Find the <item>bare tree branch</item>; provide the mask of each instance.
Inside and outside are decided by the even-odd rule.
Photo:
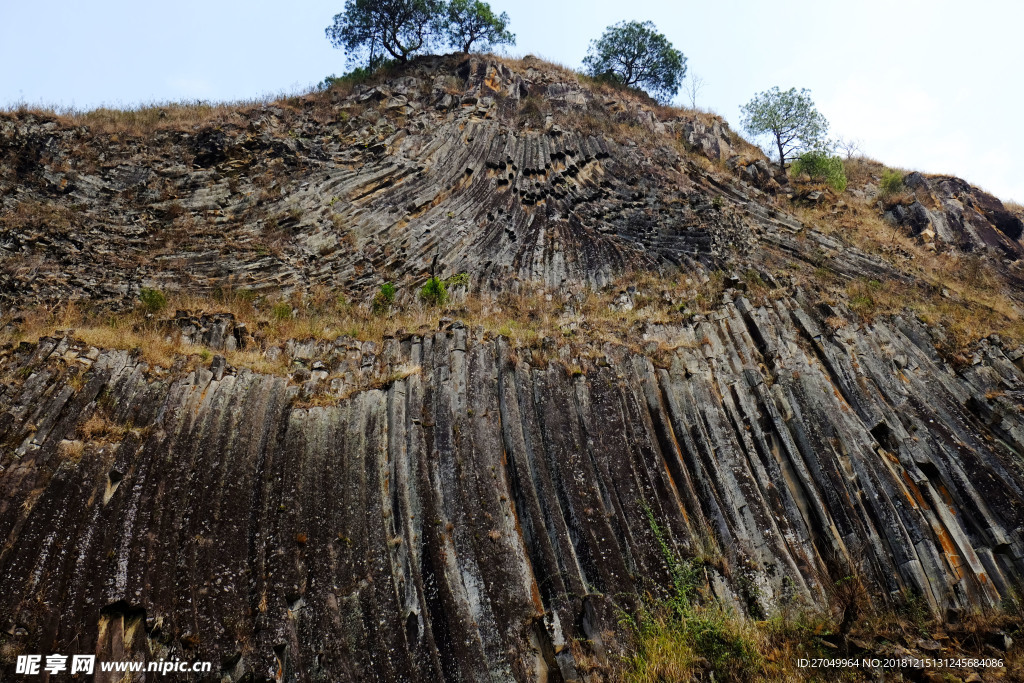
[[[705,82],[703,78],[696,74],[691,72],[688,79],[683,83],[683,90],[684,94],[689,101],[691,109],[696,109],[696,104],[697,98],[704,86]]]

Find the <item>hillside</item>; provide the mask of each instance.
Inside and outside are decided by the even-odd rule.
[[[841,194],[811,180],[780,178],[762,154],[712,114],[664,107],[541,61],[428,56],[364,82],[266,104],[61,114],[27,110],[0,114],[0,578],[0,659],[59,648],[148,661],[170,656],[215,661],[216,681],[614,680],[646,641],[624,623],[672,597],[683,568],[703,606],[720,605],[738,630],[813,614],[818,630],[783,629],[741,668],[706,655],[687,670],[732,677],[792,679],[796,653],[850,651],[841,587],[856,578],[859,652],[1002,656],[1006,666],[978,672],[1012,679],[1024,666],[1006,634],[1019,627],[1024,561],[1024,348],[1021,211],[957,178],[910,172],[891,192],[882,188],[885,167],[864,158],[848,161],[849,187]],[[431,273],[446,281],[446,301],[434,306],[419,295]]]

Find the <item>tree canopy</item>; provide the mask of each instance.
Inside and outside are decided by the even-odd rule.
[[[477,0],[451,0],[448,4],[443,17],[443,31],[448,43],[466,53],[470,52],[474,43],[479,43],[482,50],[490,49],[498,45],[515,45],[515,35],[508,30],[509,16],[503,12],[499,15],[495,15],[488,3]]]
[[[807,152],[829,152],[828,122],[816,109],[809,90],[792,88],[786,92],[776,87],[756,95],[745,105],[741,107],[743,127],[754,136],[771,135],[775,146],[769,153],[773,156],[777,155],[780,169],[784,172],[786,160]]]
[[[651,21],[641,22],[632,21],[619,23],[607,28],[598,40],[592,41],[588,53],[583,63],[589,74],[595,77],[609,79],[629,87],[640,87],[660,101],[668,101],[677,93],[686,73],[686,58],[681,51],[676,50],[665,36],[659,32]]]
[[[388,59],[402,62],[443,42],[468,53],[475,45],[484,50],[499,45],[515,43],[515,35],[508,29],[509,19],[507,13],[495,14],[487,2],[476,0],[346,0],[344,11],[334,16],[332,24],[324,31],[333,46],[347,51],[350,63],[374,69]]]
[[[389,57],[402,63],[419,51],[429,49],[436,35],[437,20],[442,8],[440,0],[346,0],[344,11],[334,16],[332,25],[325,30],[327,37],[334,46],[345,50],[349,55],[349,61],[353,63],[365,63],[371,70]]]

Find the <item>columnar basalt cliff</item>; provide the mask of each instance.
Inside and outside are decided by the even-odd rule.
[[[830,584],[856,571],[877,608],[913,595],[935,616],[1001,606],[1018,599],[1024,580],[1024,348],[993,334],[953,354],[942,329],[905,310],[859,320],[852,303],[814,293],[796,275],[818,268],[840,282],[911,283],[915,274],[786,212],[787,191],[762,157],[718,122],[693,114],[667,114],[632,94],[607,91],[529,59],[520,66],[476,58],[425,58],[378,84],[238,113],[225,122],[144,137],[95,131],[35,114],[0,116],[0,294],[9,342],[0,351],[0,637],[5,654],[70,650],[143,661],[174,656],[215,662],[213,681],[599,681],[627,645],[620,620],[672,582],[664,550],[700,559],[710,594],[742,615],[759,620],[785,607],[827,605]],[[567,336],[522,346],[453,312],[434,329],[398,332],[370,342],[346,335],[272,342],[229,314],[181,312],[159,329],[214,355],[159,368],[134,350],[92,347],[70,330],[20,342],[14,336],[34,306],[68,299],[114,312],[131,306],[140,287],[199,294],[229,290],[288,297],[325,285],[364,302],[384,278],[421,283],[436,258],[445,275],[466,272],[472,292],[496,300],[509,291],[594,292],[644,271],[698,283],[720,277],[724,292],[702,312],[640,322],[621,341],[591,336],[570,295],[560,319]],[[963,181],[920,177],[892,220],[959,249],[987,253],[1011,284],[1020,247],[1020,217]],[[240,349],[285,360],[283,374],[260,373],[216,355]],[[615,309],[641,308],[644,293],[624,286]],[[955,227],[946,219],[955,200],[965,218]],[[422,306],[406,293],[398,304]]]
[[[472,59],[462,63],[425,59],[408,75],[373,87],[361,86],[337,102],[286,109],[272,106],[237,113],[219,126],[188,133],[170,130],[143,139],[89,131],[30,116],[3,121],[0,130],[10,170],[4,186],[8,226],[1,247],[8,263],[1,280],[5,297],[20,302],[85,297],[93,301],[123,301],[139,284],[210,292],[226,287],[278,292],[344,282],[349,291],[377,285],[379,279],[427,272],[435,255],[445,273],[467,272],[481,289],[508,289],[514,280],[555,288],[579,282],[601,287],[626,269],[665,265],[713,264],[750,248],[763,231],[768,244],[792,250],[785,237],[800,225],[785,214],[770,215],[760,191],[742,181],[724,186],[676,147],[686,144],[718,160],[733,154],[723,127],[681,117],[664,122],[622,93],[618,101],[581,85],[565,73],[530,69],[520,75],[501,63]],[[756,159],[743,167],[752,181],[765,166]],[[848,267],[872,269],[851,259]]]

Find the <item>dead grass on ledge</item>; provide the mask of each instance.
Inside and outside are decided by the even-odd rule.
[[[695,284],[695,274],[678,273],[670,277],[644,271],[624,275],[615,288],[553,294],[527,288],[521,293],[506,293],[496,296],[463,295],[443,306],[428,306],[415,299],[377,316],[368,306],[349,303],[335,291],[321,286],[293,298],[255,300],[249,291],[224,292],[214,299],[170,292],[166,308],[154,317],[140,307],[122,314],[90,309],[75,302],[18,312],[17,317],[0,321],[0,347],[73,329],[75,338],[96,348],[132,350],[151,366],[186,368],[208,362],[214,353],[224,353],[229,364],[265,374],[286,375],[289,361],[283,352],[271,361],[266,351],[292,340],[334,341],[341,337],[380,343],[385,337],[435,332],[445,318],[483,329],[487,334],[507,337],[514,349],[532,349],[535,361],[570,343],[583,354],[596,353],[605,342],[647,353],[652,349],[637,333],[639,324],[679,324],[695,314],[708,313],[720,305],[726,274],[715,271],[704,284]],[[866,281],[845,282],[831,276],[827,267],[794,271],[826,300],[843,301],[862,321],[910,310],[926,323],[942,327],[948,338],[942,349],[955,356],[980,339],[997,332],[1010,344],[1024,343],[1024,319],[1003,292],[1001,280],[981,258],[931,253],[899,235],[895,249],[884,242],[892,228],[880,221],[861,218],[850,225],[822,212],[812,215],[805,211],[801,218],[827,232],[842,232],[844,239],[885,257],[916,278],[912,284]],[[255,344],[244,350],[221,352],[186,343],[168,321],[179,308],[191,314],[230,312],[254,334]],[[744,273],[748,296],[756,305],[776,296],[753,270]],[[629,286],[635,287],[632,310],[621,310],[614,301]],[[656,341],[655,364],[670,359],[676,347]]]
[[[982,256],[950,251],[935,251],[884,220],[869,200],[859,201],[847,195],[842,196],[851,209],[834,213],[827,207],[797,208],[793,211],[801,221],[819,231],[876,256],[913,278],[913,283],[863,281],[841,282],[831,276],[826,267],[807,273],[804,278],[816,288],[845,302],[864,320],[869,321],[877,316],[898,313],[906,309],[913,311],[925,323],[942,327],[949,337],[946,350],[956,354],[978,340],[995,333],[1013,344],[1024,344],[1024,317],[1008,286],[992,264]]]
[[[225,103],[211,103],[200,101],[147,104],[125,109],[103,107],[91,110],[80,110],[71,108],[42,106],[32,107],[22,105],[5,111],[18,116],[32,115],[42,118],[52,118],[65,127],[86,127],[96,134],[139,136],[162,130],[177,130],[221,124],[243,117],[243,112],[267,102],[257,101]]]
[[[331,108],[331,95],[326,91],[312,89],[304,92],[275,94],[249,100],[229,102],[209,102],[201,100],[174,102],[159,102],[124,108],[101,107],[90,110],[82,110],[69,107],[20,105],[0,110],[0,116],[32,116],[54,120],[64,128],[87,127],[92,133],[113,136],[138,137],[160,131],[181,130],[192,130],[205,127],[214,127],[231,123],[243,125],[257,112],[268,106],[272,106],[297,112],[312,104],[314,119],[323,122],[334,117],[323,118],[324,108]]]
[[[271,347],[281,347],[289,340],[334,341],[341,337],[378,342],[391,335],[426,334],[437,330],[444,319],[459,320],[472,327],[482,327],[487,334],[506,336],[514,348],[540,349],[585,340],[588,347],[598,348],[604,341],[641,350],[635,341],[637,324],[682,322],[686,316],[711,310],[721,297],[723,277],[717,273],[704,285],[687,284],[683,275],[669,279],[645,272],[624,277],[621,286],[601,292],[586,290],[572,295],[550,294],[534,289],[521,294],[504,293],[496,297],[465,295],[443,306],[429,306],[417,301],[376,316],[368,306],[350,304],[331,290],[316,287],[305,296],[256,302],[246,292],[230,293],[213,300],[186,294],[167,294],[167,305],[158,315],[148,315],[141,306],[122,314],[90,309],[75,302],[21,311],[0,323],[0,347],[24,341],[35,342],[42,337],[72,332],[75,338],[96,348],[133,350],[149,365],[170,368],[207,363],[214,353],[222,353],[230,365],[268,374],[285,374],[289,363],[283,352],[273,361],[265,353]],[[216,351],[184,342],[169,320],[175,310],[185,310],[194,315],[227,312],[248,326],[256,341],[253,347],[231,352]],[[628,285],[636,286],[633,310],[619,310],[612,303]],[[685,312],[668,302],[685,298]]]

